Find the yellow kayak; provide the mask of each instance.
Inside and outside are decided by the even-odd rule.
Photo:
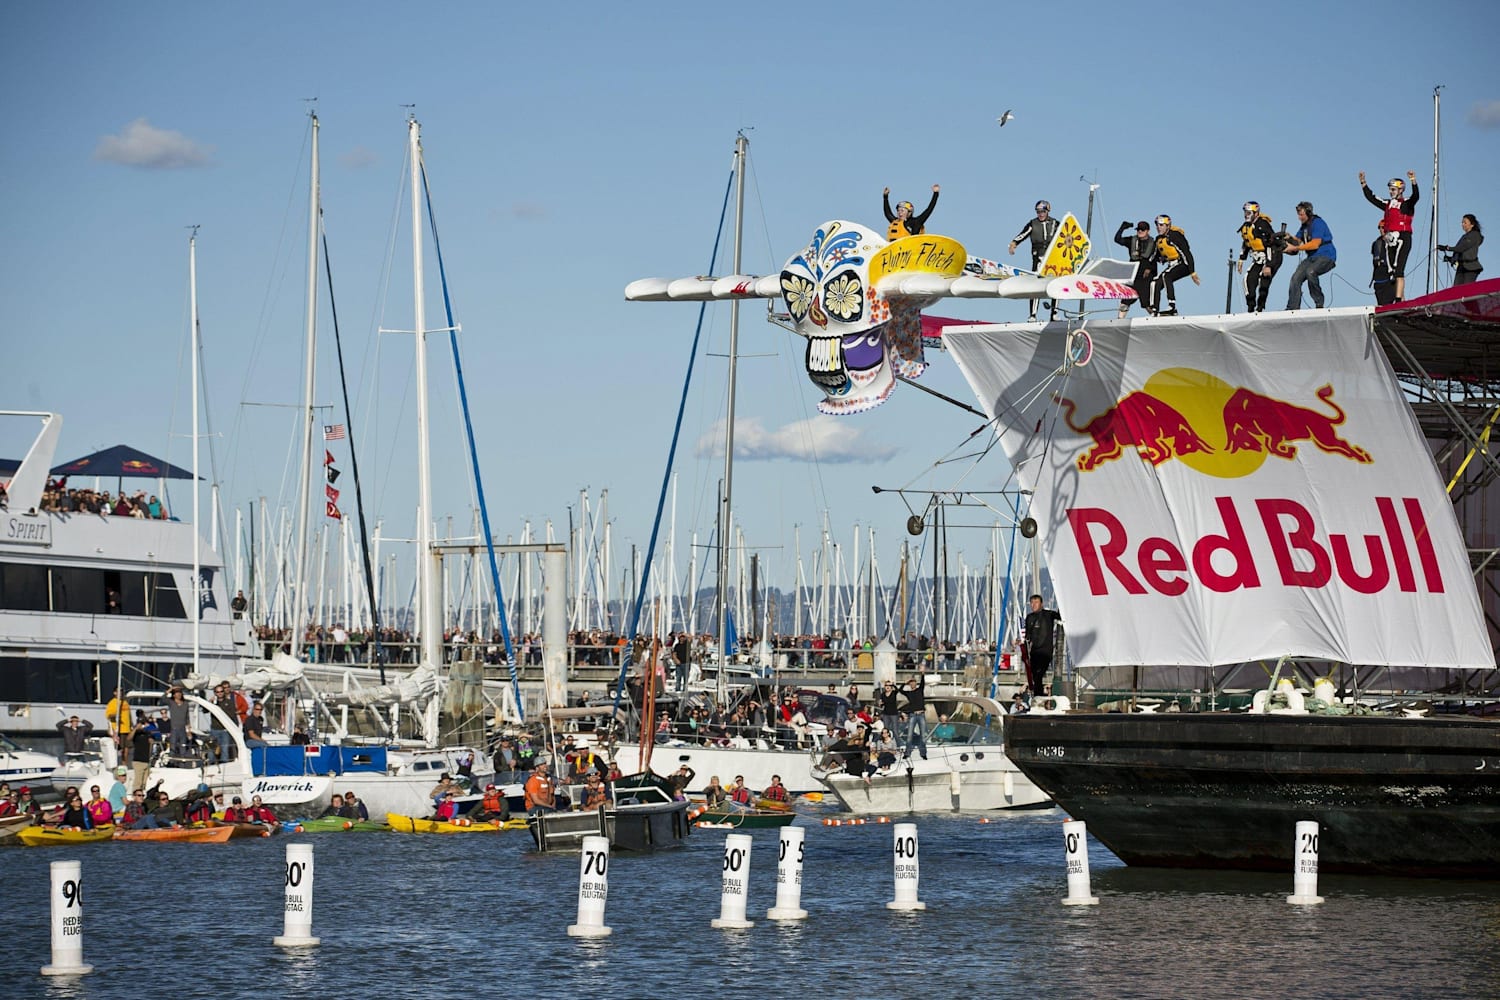
[[[386,813],[387,821],[393,832],[409,833],[461,834],[466,833],[494,833],[506,830],[526,829],[525,818],[513,818],[505,822],[495,821],[472,821],[461,818],[453,822],[418,818],[391,813]]]
[[[75,828],[64,828],[31,826],[23,829],[16,834],[16,838],[27,846],[60,846],[111,840],[115,829],[111,826],[105,826],[90,830]]]

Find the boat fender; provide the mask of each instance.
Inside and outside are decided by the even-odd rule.
[[[1280,710],[1278,714],[1306,714],[1305,699],[1301,691],[1297,690],[1290,679],[1284,677],[1278,681],[1277,693],[1285,698],[1287,705],[1286,710]]]
[[[1269,691],[1262,689],[1255,692],[1252,699],[1252,704],[1250,710],[1250,714],[1266,714]]]
[[[958,797],[961,793],[961,780],[959,772],[953,769],[950,773],[950,794]]]
[[[1322,678],[1315,682],[1313,690],[1313,697],[1318,700],[1330,705],[1334,704],[1336,697],[1335,686],[1329,678]]]
[[[1014,799],[1014,777],[1011,771],[1006,770],[1003,774],[1003,793],[1005,798],[1009,801]]]

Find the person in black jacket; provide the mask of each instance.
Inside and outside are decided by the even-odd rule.
[[[1045,200],[1038,200],[1034,207],[1037,216],[1025,224],[1009,244],[1008,252],[1013,256],[1018,245],[1029,239],[1032,251],[1032,260],[1031,271],[1038,272],[1048,250],[1061,224],[1050,216],[1050,203]],[[1029,319],[1035,320],[1037,315],[1039,300],[1031,299],[1029,309]]]
[[[1245,221],[1238,230],[1243,242],[1237,271],[1244,276],[1245,297],[1248,311],[1253,312],[1265,311],[1271,282],[1283,259],[1279,241],[1269,218],[1262,213],[1258,202],[1250,201],[1242,205]],[[1245,261],[1248,256],[1251,262],[1250,270],[1246,274]]]
[[[1392,248],[1386,239],[1385,224],[1383,219],[1378,225],[1379,235],[1371,244],[1372,270],[1371,286],[1376,297],[1377,305],[1386,305],[1394,303],[1396,298],[1391,266]]]
[[[1156,250],[1160,270],[1152,302],[1150,306],[1153,315],[1176,315],[1175,282],[1189,276],[1195,284],[1201,284],[1201,280],[1197,274],[1188,242],[1184,232],[1173,225],[1170,216],[1163,214],[1155,218],[1157,231]],[[1167,306],[1165,310],[1160,309],[1160,290],[1164,285],[1167,296]]]
[[[1042,598],[1039,594],[1032,594],[1029,599],[1031,609],[1024,621],[1023,631],[1025,642],[1025,658],[1030,696],[1042,697],[1046,671],[1051,667],[1055,640],[1055,623],[1060,620],[1060,614],[1054,610],[1044,608]]]
[[[937,203],[941,185],[934,184],[932,188],[932,197],[926,209],[919,215],[913,215],[914,207],[910,201],[901,201],[893,214],[889,200],[889,187],[885,188],[883,194],[883,206],[885,217],[888,222],[888,238],[893,241],[908,236],[922,235],[925,231],[925,223],[932,213]]]
[[[1465,235],[1453,246],[1439,245],[1437,249],[1446,254],[1445,261],[1456,266],[1454,282],[1455,287],[1475,281],[1483,269],[1478,258],[1478,250],[1483,241],[1482,228],[1473,214],[1464,214],[1461,223]]]
[[[1134,235],[1124,235],[1131,224],[1128,220],[1121,223],[1114,237],[1114,242],[1128,250],[1130,261],[1137,264],[1136,274],[1131,286],[1136,290],[1136,298],[1124,299],[1119,306],[1118,318],[1124,318],[1130,306],[1139,300],[1149,306],[1151,285],[1156,276],[1156,254],[1154,241],[1150,235],[1150,226],[1144,219],[1135,224]]]
[[[903,756],[909,757],[914,746],[918,749],[922,759],[927,759],[926,742],[925,738],[926,726],[925,687],[926,679],[924,674],[919,673],[908,681],[901,691],[906,700],[905,709],[908,715],[907,722],[905,745]]]

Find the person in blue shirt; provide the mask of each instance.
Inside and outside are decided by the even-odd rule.
[[[1317,308],[1324,308],[1325,300],[1319,277],[1335,268],[1337,256],[1331,231],[1325,222],[1315,213],[1311,202],[1304,201],[1295,206],[1301,224],[1297,236],[1288,240],[1286,252],[1290,254],[1301,253],[1305,254],[1292,275],[1287,310],[1294,311],[1301,307],[1301,289],[1304,281]]]

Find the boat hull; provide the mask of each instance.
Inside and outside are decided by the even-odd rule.
[[[1390,875],[1500,878],[1500,725],[1482,720],[1216,714],[1152,715],[1079,714],[1015,716],[1007,730],[1007,754],[1038,786],[1128,865],[1288,871],[1292,865],[1296,821],[1312,820],[1320,823],[1319,866],[1324,871]]]
[[[687,817],[688,804],[685,800],[666,803],[656,802],[577,812],[556,812],[528,816],[526,822],[538,851],[578,850],[586,836],[606,836],[612,849],[639,852],[647,852],[679,845],[688,835],[693,823]]]
[[[761,829],[780,828],[791,824],[796,819],[796,813],[787,810],[759,809],[740,811],[724,809],[706,809],[696,815],[694,826],[710,828]]]
[[[824,776],[823,782],[845,809],[858,815],[883,815],[907,813],[975,813],[1009,809],[1045,808],[1052,803],[1047,795],[995,746],[985,747],[929,747],[929,759],[912,758],[910,772],[902,760],[885,772],[871,775],[868,784],[861,778],[841,772]]]
[[[396,814],[387,814],[387,824],[393,832],[408,833],[455,834],[495,833],[519,828],[522,824],[518,821],[450,822],[419,818]]]

